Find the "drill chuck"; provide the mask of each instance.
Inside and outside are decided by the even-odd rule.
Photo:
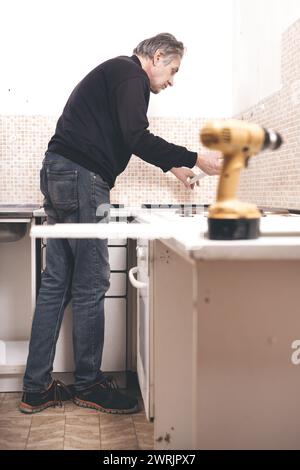
[[[272,150],[276,150],[277,149],[282,145],[283,141],[281,135],[277,132],[271,129],[269,129],[263,128],[265,135],[264,142],[262,148],[262,150],[268,149]]]

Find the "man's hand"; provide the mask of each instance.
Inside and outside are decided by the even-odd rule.
[[[199,168],[207,174],[210,175],[216,175],[220,174],[222,166],[223,159],[221,155],[214,154],[207,156],[199,155],[198,153],[198,156],[196,164]]]
[[[189,183],[189,179],[197,175],[189,168],[183,167],[174,167],[169,171],[172,173],[183,183],[186,188],[190,189],[194,189],[195,184],[198,186],[199,184],[199,180],[195,183],[191,185]]]

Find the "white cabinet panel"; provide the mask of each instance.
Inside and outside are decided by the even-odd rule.
[[[0,339],[13,341],[26,339],[30,335],[31,325],[31,319],[33,312],[33,307],[31,301],[31,278],[34,267],[31,266],[31,240],[29,236],[30,225],[28,224],[27,234],[21,240],[14,242],[0,242]]]
[[[110,298],[105,299],[105,334],[103,356],[101,369],[104,371],[119,371],[126,370],[126,299]]]
[[[126,271],[126,262],[127,261],[126,256],[126,247],[109,247],[109,259],[111,271],[112,270]]]
[[[109,238],[108,241],[108,245],[125,245],[127,244],[127,240],[126,238],[120,239],[115,239]],[[118,224],[118,222],[110,222],[110,225],[114,225]]]
[[[127,240],[126,238],[122,239],[113,239],[109,238],[108,241],[108,245],[120,245],[125,246],[127,244]]]
[[[126,277],[127,279],[126,273],[111,273],[110,280],[110,287],[106,294],[106,296],[125,296],[126,294]]]

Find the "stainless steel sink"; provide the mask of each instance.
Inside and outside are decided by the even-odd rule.
[[[25,236],[27,228],[27,223],[25,222],[1,222],[1,219],[0,221],[0,243],[3,242],[13,242],[17,241],[21,239]]]
[[[27,226],[31,219],[32,219],[34,210],[35,210],[41,206],[37,204],[26,203],[22,204],[18,203],[14,204],[6,203],[0,203],[0,242],[14,242],[19,240],[23,238],[27,231]]]

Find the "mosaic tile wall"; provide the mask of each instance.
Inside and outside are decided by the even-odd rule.
[[[39,188],[39,171],[47,144],[55,129],[57,117],[37,116],[0,116],[0,203],[42,203],[42,198]],[[192,191],[187,189],[170,173],[163,173],[159,168],[144,162],[137,157],[133,156],[125,172],[117,178],[115,187],[111,193],[111,202],[129,205],[139,205],[143,203],[206,203],[212,202],[216,191],[217,177],[206,177],[200,181],[200,186]],[[150,123],[150,129],[153,133],[162,137],[171,142],[185,146],[194,151],[200,151],[199,131],[203,124],[204,119],[151,118]],[[209,154],[204,148],[202,153]]]
[[[285,143],[277,152],[264,152],[250,160],[248,169],[242,172],[238,195],[240,199],[262,205],[300,209],[300,29],[300,19],[283,34],[282,43],[282,89],[262,101],[237,117],[278,130],[283,136]],[[54,131],[57,117],[37,116],[0,116],[0,203],[41,203],[42,199],[39,189],[39,170],[47,144]],[[138,205],[142,203],[212,203],[215,199],[218,177],[206,177],[200,181],[200,186],[193,191],[187,189],[170,173],[165,174],[159,169],[133,156],[127,169],[117,180],[116,185],[111,194],[111,202],[129,205]],[[171,142],[186,146],[191,150],[209,154],[199,143],[199,131],[206,119],[151,118],[149,130]]]
[[[241,174],[241,183],[239,189],[239,197],[246,201],[262,205],[295,209],[300,209],[300,47],[300,20],[297,20],[282,36],[282,86],[281,90],[261,101],[238,117],[248,121],[253,121],[266,127],[273,128],[282,134],[284,142],[281,148],[274,152],[264,152],[252,158],[247,169]]]

